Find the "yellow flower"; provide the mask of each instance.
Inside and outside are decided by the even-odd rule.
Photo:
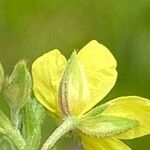
[[[40,102],[56,117],[60,118],[64,118],[67,116],[72,116],[80,119],[77,127],[81,132],[81,138],[83,146],[87,150],[129,150],[130,148],[121,142],[119,139],[130,139],[146,135],[150,133],[150,120],[147,118],[150,118],[150,101],[146,99],[139,97],[133,96],[121,97],[113,100],[91,110],[91,109],[106,96],[113,87],[116,81],[117,75],[116,68],[117,64],[115,59],[108,49],[104,46],[93,40],[80,50],[76,56],[75,51],[72,55],[68,63],[65,57],[56,49],[49,52],[38,58],[33,64],[32,68],[33,82],[33,86],[35,95]]]

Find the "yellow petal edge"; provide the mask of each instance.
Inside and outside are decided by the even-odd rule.
[[[96,41],[97,40],[93,40],[90,42],[84,47],[79,51],[78,55],[79,59],[83,66],[87,77],[88,83],[89,88],[90,92],[91,99],[89,101],[87,100],[88,105],[84,109],[82,112],[83,113],[87,112],[89,110],[106,96],[112,88],[116,82],[117,74],[116,68],[117,64],[115,59],[108,49],[104,46]]]
[[[112,138],[100,138],[92,137],[84,135],[82,135],[82,143],[85,150],[131,150],[130,148],[119,140]]]

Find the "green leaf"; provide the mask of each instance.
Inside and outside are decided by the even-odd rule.
[[[125,118],[121,117],[112,116],[104,115],[97,115],[99,116],[88,118],[87,120],[83,119],[80,120],[78,128],[84,133],[88,134],[89,135],[100,137],[111,137],[117,134],[125,132],[129,130],[138,126],[139,124],[139,122],[135,120]]]
[[[10,108],[17,109],[21,109],[23,107],[27,100],[30,95],[31,87],[31,78],[30,74],[27,69],[26,64],[24,61],[20,61],[15,67],[14,70],[8,80],[8,84],[6,85],[5,94],[6,97],[10,106]]]
[[[43,107],[36,99],[32,99],[30,98],[24,107],[22,111],[22,121],[23,119],[22,131],[23,135],[27,142],[25,149],[26,150],[35,150],[39,148],[41,137],[41,126],[43,122],[45,114],[44,108]]]
[[[0,61],[0,93],[3,85],[4,77],[4,72],[3,67]]]

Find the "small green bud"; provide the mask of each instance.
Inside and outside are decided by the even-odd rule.
[[[21,61],[15,66],[14,70],[8,80],[8,83],[5,90],[5,95],[8,101],[8,103],[11,109],[18,109],[18,110],[22,108],[28,99],[29,95],[30,97],[31,85],[31,78],[30,74],[27,69],[25,61]]]
[[[2,64],[0,62],[0,93],[3,85],[4,77],[4,72]]]

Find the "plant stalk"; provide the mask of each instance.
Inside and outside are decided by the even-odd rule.
[[[66,133],[70,131],[75,128],[76,123],[74,119],[75,118],[68,117],[63,123],[63,124],[59,126],[47,140],[43,145],[41,149],[42,150],[47,150],[51,149],[58,140]]]
[[[11,108],[10,110],[11,120],[12,126],[16,129],[18,129],[19,123],[19,110],[17,109]]]
[[[23,150],[25,146],[26,142],[25,144],[25,141],[20,133],[20,131],[15,129],[10,129],[12,130],[7,131],[5,135],[13,142],[17,149],[18,150]]]

